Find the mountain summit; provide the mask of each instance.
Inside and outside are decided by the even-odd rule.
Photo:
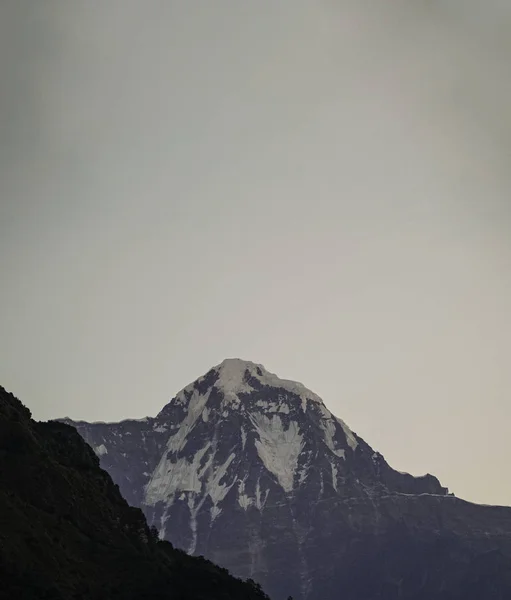
[[[266,370],[265,366],[237,358],[226,359],[220,364],[209,371],[208,375],[215,373],[219,376],[213,385],[222,392],[226,401],[239,398],[238,394],[245,394],[264,387],[276,388],[285,390],[299,398],[305,403],[309,401],[323,403],[319,397],[300,383],[282,379]],[[194,382],[184,390],[195,387]],[[198,380],[204,380],[206,375]]]
[[[258,364],[238,359],[227,359],[178,393],[155,418],[109,424],[72,423],[92,446],[130,504],[142,507],[150,523],[158,528],[160,537],[191,553],[204,555],[241,576],[258,580],[276,599],[290,593],[296,598],[415,598],[424,597],[412,594],[423,588],[427,598],[458,598],[454,595],[435,596],[436,591],[459,587],[469,563],[483,552],[494,550],[511,552],[511,509],[477,507],[453,497],[432,475],[416,477],[391,469],[382,456],[326,408],[322,400],[300,383],[281,379]],[[369,568],[375,575],[369,581],[366,575]]]

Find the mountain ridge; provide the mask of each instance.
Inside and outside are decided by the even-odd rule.
[[[279,378],[259,364],[241,359],[226,359],[177,393],[155,416],[135,420],[125,419],[117,424],[99,422],[86,424],[95,427],[114,427],[121,424],[127,426],[140,427],[154,436],[155,442],[167,437],[170,451],[179,453],[193,428],[207,427],[211,405],[216,407],[218,422],[231,418],[237,419],[248,416],[249,428],[256,428],[259,439],[253,440],[259,455],[269,472],[276,477],[285,492],[290,492],[295,483],[294,478],[297,472],[289,473],[289,462],[296,461],[300,452],[300,435],[291,427],[296,421],[289,418],[291,410],[307,415],[307,407],[319,413],[313,428],[316,436],[323,442],[332,458],[346,460],[346,453],[353,454],[359,445],[371,470],[376,477],[384,474],[392,479],[395,486],[404,493],[421,489],[425,492],[447,494],[448,490],[442,487],[436,478],[429,474],[418,476],[400,472],[390,468],[380,453],[374,451],[339,418],[329,411],[320,397],[300,383]],[[105,460],[108,450],[104,443],[94,446],[93,440],[89,440],[98,454]],[[247,427],[241,426],[241,451],[245,449]],[[290,454],[279,458],[277,447],[286,447]],[[87,422],[62,419],[64,421],[83,428]],[[250,395],[255,392],[258,396],[252,406],[248,405]],[[263,397],[269,390],[270,396],[277,394],[276,399]]]
[[[347,598],[377,599],[384,588],[392,595],[404,592],[393,580],[407,580],[407,594],[418,593],[419,569],[427,569],[429,600],[446,586],[456,590],[470,561],[490,550],[511,555],[511,509],[472,505],[453,496],[432,474],[415,477],[392,469],[383,456],[329,411],[321,399],[302,384],[278,378],[256,363],[229,358],[181,390],[155,417],[115,424],[74,423],[86,441],[91,444],[129,502],[141,508],[162,537],[194,554],[203,554],[242,577],[258,580],[275,598],[289,592],[296,598],[337,598],[339,590],[348,589]],[[370,585],[361,565],[371,566],[377,575]],[[436,559],[442,554],[451,571],[445,574]],[[298,568],[300,580],[292,576]]]

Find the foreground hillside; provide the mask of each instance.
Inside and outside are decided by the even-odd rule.
[[[72,423],[94,449],[130,504],[139,506],[164,538],[188,552],[205,556],[240,577],[258,580],[273,598],[285,598],[289,593],[297,600],[394,600],[511,600],[511,508],[478,506],[456,498],[431,475],[416,477],[395,471],[377,451],[328,410],[322,399],[301,384],[279,378],[257,363],[229,358],[178,393],[154,418],[116,423]]]
[[[157,542],[155,532],[150,530],[140,509],[128,506],[108,474],[99,468],[99,462],[93,451],[82,439],[73,427],[57,422],[39,423],[32,420],[30,412],[20,401],[0,387],[0,599],[5,600],[79,600],[143,600],[174,599],[263,600],[267,598],[256,585],[233,578],[226,571],[201,558],[193,558],[173,548],[169,542]]]

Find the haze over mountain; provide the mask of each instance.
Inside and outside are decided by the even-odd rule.
[[[142,507],[150,523],[158,529],[160,537],[193,554],[202,554],[241,577],[258,580],[274,599],[291,593],[296,599],[349,600],[405,599],[414,600],[503,600],[511,595],[511,508],[476,505],[456,498],[430,474],[415,477],[392,469],[381,455],[328,410],[321,398],[300,383],[282,379],[253,362],[229,358],[183,389],[155,417],[111,423],[65,422],[76,427],[96,453],[130,504]]]

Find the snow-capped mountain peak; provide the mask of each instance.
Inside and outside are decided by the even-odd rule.
[[[187,404],[198,389],[202,396],[213,388],[222,396],[222,407],[238,408],[243,397],[266,388],[272,388],[289,394],[301,403],[303,410],[306,410],[308,401],[323,404],[320,397],[299,382],[283,379],[265,369],[263,365],[237,358],[227,358],[200,378],[179,392],[175,398],[176,403]]]
[[[158,528],[160,536],[193,553],[208,555],[240,575],[262,577],[270,564],[276,565],[287,555],[302,561],[300,568],[305,575],[297,584],[296,594],[306,597],[313,566],[308,572],[307,536],[313,531],[326,532],[331,511],[343,522],[351,522],[351,506],[361,504],[373,515],[376,499],[399,493],[405,498],[423,494],[444,496],[447,492],[433,476],[417,478],[393,470],[382,457],[340,419],[333,415],[319,397],[300,383],[279,378],[259,364],[235,358],[225,360],[179,392],[153,419],[106,424],[75,424],[117,482],[128,501],[143,508],[150,522]],[[316,550],[322,542],[318,540],[313,545]]]
[[[158,522],[161,531],[166,532],[166,520],[181,506],[187,506],[192,534],[188,548],[191,552],[196,549],[197,538],[194,532],[199,514],[209,513],[211,521],[215,521],[227,505],[233,502],[243,510],[263,511],[268,497],[278,502],[280,497],[296,493],[300,487],[313,485],[321,496],[327,488],[336,493],[351,467],[342,463],[353,464],[355,451],[360,452],[358,439],[345,423],[332,415],[319,397],[300,383],[280,378],[255,362],[232,358],[225,360],[177,394],[156,417],[152,430],[163,433],[164,448],[159,461],[148,473],[142,501],[147,508],[153,507],[152,520]]]

